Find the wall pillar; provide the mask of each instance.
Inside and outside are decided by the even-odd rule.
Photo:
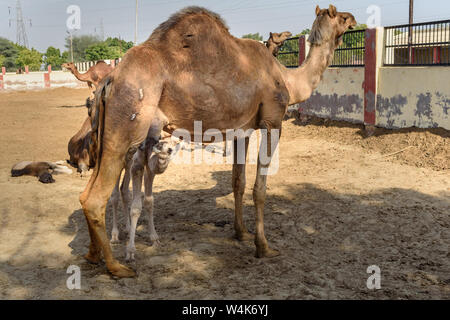
[[[52,68],[51,65],[48,65],[48,73],[51,73],[52,72]]]
[[[3,78],[4,80],[4,75],[0,75],[0,90],[3,89],[4,89],[4,81]]]
[[[299,35],[299,58],[298,65],[301,66],[304,61],[306,57],[306,40],[305,35],[301,35],[300,37]]]
[[[383,61],[383,41],[384,29],[380,27],[381,28],[366,29],[365,34],[365,63],[364,86],[364,124],[370,126],[376,126],[376,105],[377,101],[378,79],[379,69],[381,68]]]
[[[5,75],[6,73],[6,67],[2,67],[2,75]]]
[[[29,67],[27,66],[25,66],[25,73],[28,74],[29,74]]]
[[[50,78],[50,73],[44,73],[44,84],[45,88],[49,88],[51,87]]]
[[[111,67],[115,68],[115,60],[113,59],[111,59],[110,62]]]

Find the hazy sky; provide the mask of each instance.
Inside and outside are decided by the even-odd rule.
[[[239,37],[247,33],[254,33],[259,32],[266,39],[270,31],[274,32],[289,31],[295,34],[300,32],[305,28],[310,28],[313,22],[315,6],[327,7],[332,2],[341,11],[348,11],[354,14],[359,23],[366,23],[368,16],[366,9],[371,5],[378,5],[381,9],[381,25],[392,25],[408,23],[408,12],[409,0],[331,0],[321,1],[313,0],[205,0],[194,1],[180,0],[139,0],[138,43],[146,40],[154,28],[169,17],[173,13],[182,8],[189,5],[196,5],[203,6],[220,14],[226,21],[232,34]],[[64,50],[64,38],[66,34],[66,21],[68,17],[66,10],[69,5],[78,5],[81,9],[81,29],[75,34],[100,34],[101,19],[103,21],[105,37],[112,36],[119,36],[131,42],[134,38],[135,0],[67,0],[21,0],[24,19],[30,46],[44,52],[48,46],[54,46]],[[437,20],[450,19],[450,0],[415,0],[415,22],[421,22]],[[16,37],[15,12],[16,0],[0,0],[0,36],[15,41]]]

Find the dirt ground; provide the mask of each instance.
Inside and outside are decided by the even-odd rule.
[[[266,235],[271,246],[281,251],[281,255],[272,259],[256,259],[252,242],[239,242],[233,239],[233,201],[230,165],[193,165],[171,164],[166,172],[155,180],[155,225],[161,239],[161,246],[150,246],[144,216],[139,223],[136,241],[136,261],[130,265],[138,270],[138,278],[115,280],[109,276],[104,265],[89,265],[83,258],[89,243],[87,227],[78,199],[88,180],[77,175],[55,176],[56,184],[43,185],[33,177],[10,178],[11,165],[22,160],[66,160],[68,139],[80,128],[86,113],[83,103],[88,94],[86,89],[59,89],[0,94],[0,212],[0,299],[339,299],[450,299],[450,146],[448,130],[380,130],[372,137],[364,138],[360,126],[316,121],[304,126],[297,125],[294,120],[285,120],[280,148],[280,168],[277,174],[269,177],[265,215]],[[254,217],[251,197],[256,165],[248,165],[244,215],[248,228],[254,231]],[[81,290],[69,290],[66,285],[67,269],[71,264],[81,267]],[[369,290],[366,285],[370,265],[379,265],[381,272],[381,290]],[[115,256],[124,262],[126,238],[123,216],[120,216],[121,243],[113,246]],[[111,227],[111,208],[107,208],[108,233]]]

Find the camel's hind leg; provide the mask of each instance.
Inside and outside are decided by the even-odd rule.
[[[122,153],[112,152],[106,149],[103,152],[101,159],[101,164],[98,169],[98,173],[92,176],[88,188],[80,198],[84,212],[90,227],[91,245],[88,257],[99,252],[94,249],[101,248],[108,270],[114,275],[120,277],[131,277],[135,276],[135,272],[131,269],[119,263],[113,256],[109,240],[107,236],[105,224],[105,211],[107,202],[123,168],[125,155],[126,151]]]
[[[249,138],[245,138],[244,147],[245,145],[245,150],[237,150],[239,146],[243,144],[234,139],[234,161],[232,173],[232,185],[234,194],[235,204],[235,218],[234,222],[235,236],[240,241],[253,239],[253,235],[250,234],[244,224],[243,219],[243,197],[245,189],[246,182],[245,171],[247,152],[248,150]],[[242,155],[243,151],[246,154]]]

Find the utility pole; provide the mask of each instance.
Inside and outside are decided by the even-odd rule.
[[[102,41],[106,40],[103,38],[105,38],[104,29],[103,18],[101,18],[100,21],[100,36]]]
[[[27,34],[26,33],[24,20],[20,0],[17,0],[16,7],[16,43],[27,48],[29,47]],[[30,24],[31,27],[31,19],[28,19]],[[9,9],[9,13],[11,13],[10,7],[8,7]],[[11,19],[10,21],[10,27],[11,25]]]
[[[412,40],[412,34],[413,28],[412,30],[413,18],[413,8],[414,0],[409,0],[409,21],[408,40],[408,63],[411,64],[413,63]]]
[[[73,36],[71,31],[70,33],[70,42],[71,58],[71,62],[74,62],[73,53]]]
[[[136,0],[136,9],[135,26],[135,33],[134,44],[135,46],[137,45],[137,41],[138,25],[138,0]]]

